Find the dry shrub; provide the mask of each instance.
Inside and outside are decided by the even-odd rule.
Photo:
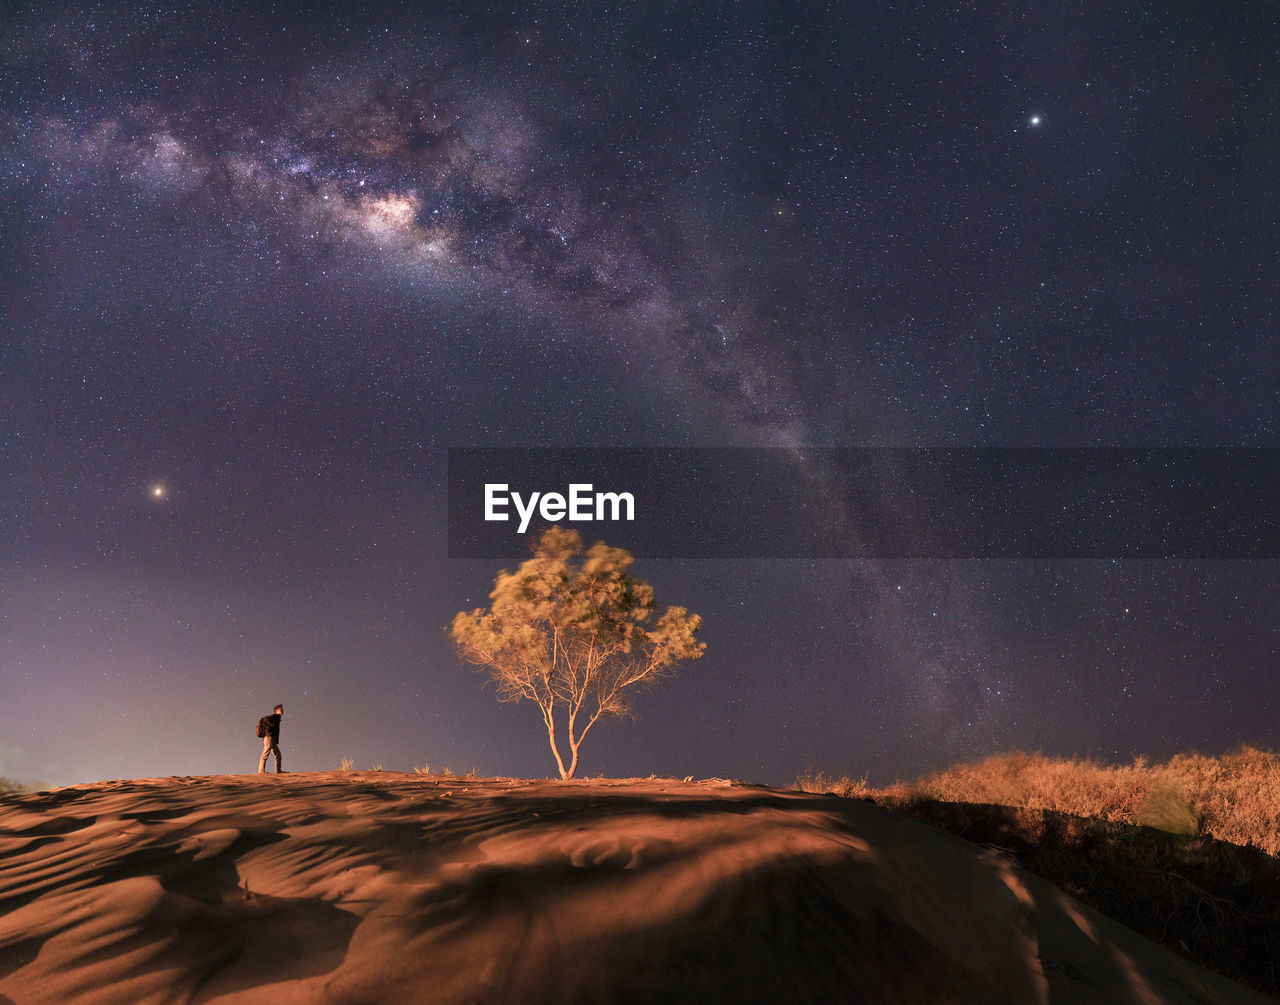
[[[1280,862],[1260,850],[1215,840],[1205,835],[1191,836],[1094,817],[1075,816],[1050,810],[920,799],[908,804],[896,804],[899,811],[942,827],[1013,860],[1106,915],[1202,965],[1269,994],[1280,992],[1272,947],[1280,943]]]
[[[865,774],[860,780],[847,775],[837,777],[830,775],[811,765],[797,778],[796,787],[804,792],[830,794],[850,798],[866,798],[871,796],[872,790],[868,787]]]
[[[1203,831],[1218,839],[1241,845],[1252,845],[1280,858],[1280,755],[1253,747],[1242,746],[1219,758],[1193,754],[1178,755],[1170,760],[1166,767],[1185,789],[1190,803],[1203,817]]]
[[[1020,752],[1000,754],[975,763],[957,765],[909,784],[877,789],[863,789],[863,793],[883,802],[904,804],[921,800],[991,804],[1048,811],[1153,827],[1180,835],[1204,834],[1218,840],[1256,848],[1280,857],[1280,754],[1245,746],[1219,757],[1182,753],[1163,763],[1150,764],[1143,756],[1126,765],[1106,765],[1090,759],[1050,757]],[[823,774],[812,769],[798,782],[802,788]],[[838,791],[828,778],[825,791]]]
[[[1280,992],[1275,950],[1280,942],[1280,755],[1244,745],[1218,758],[1188,752],[1154,765],[1141,756],[1125,766],[1015,752],[956,766],[915,781],[873,790],[847,776],[836,779],[811,766],[796,782],[801,790],[861,796],[941,826],[1010,857],[1108,915],[1201,964],[1274,996]]]
[[[990,803],[1021,808],[1044,809],[1110,819],[1131,816],[1134,807],[1146,794],[1147,778],[1141,766],[1105,767],[1089,760],[1052,758],[1016,752],[994,756],[974,764],[960,765],[920,780],[912,787],[913,795],[950,802]]]
[[[54,788],[51,784],[44,782],[23,782],[5,777],[0,777],[0,795],[11,795],[28,794],[46,791]]]
[[[998,754],[978,762],[958,765],[915,781],[876,789],[849,775],[833,776],[811,766],[797,779],[796,788],[811,792],[827,792],[903,805],[924,800],[989,804],[1042,810],[1148,826],[1183,835],[1200,834],[1239,845],[1255,847],[1280,858],[1280,754],[1243,745],[1219,758],[1192,753],[1180,754],[1163,763],[1150,763],[1143,756],[1126,765],[1107,765],[1091,759],[1050,757],[1022,752]]]

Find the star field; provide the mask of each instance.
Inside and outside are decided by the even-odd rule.
[[[304,15],[242,5],[164,12],[146,5],[24,6],[4,22],[0,60],[0,456],[7,486],[0,494],[0,775],[51,782],[248,770],[256,756],[248,729],[278,700],[290,708],[282,745],[296,769],[428,762],[487,774],[542,775],[551,769],[536,714],[498,703],[452,655],[443,630],[455,612],[484,603],[497,567],[446,558],[445,454],[449,446],[1277,446],[1276,245],[1275,15],[1264,11],[1124,10],[1097,3],[975,10],[638,4],[598,12],[443,5],[429,14],[343,10]],[[666,561],[637,563],[660,598],[703,614],[707,656],[638,703],[639,720],[604,724],[583,751],[587,773],[713,775],[782,783],[812,763],[887,780],[1012,747],[1116,757],[1277,742],[1276,565],[1270,561]]]

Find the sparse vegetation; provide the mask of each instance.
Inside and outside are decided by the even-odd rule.
[[[802,790],[863,798],[944,827],[1011,858],[1095,908],[1205,966],[1273,995],[1280,991],[1280,974],[1273,963],[1280,927],[1280,754],[1246,746],[1217,758],[1191,753],[1153,764],[1141,756],[1128,765],[1107,765],[1093,760],[1014,753],[997,755],[973,764],[962,764],[912,782],[874,789],[863,779],[830,776],[811,767],[796,782]]]
[[[14,795],[34,793],[44,791],[53,787],[49,784],[44,782],[25,783],[6,777],[0,777],[0,795],[10,794]]]
[[[807,792],[830,793],[849,798],[863,798],[870,797],[872,793],[867,784],[865,775],[860,779],[854,779],[849,776],[831,776],[811,765],[797,780],[797,788]]]
[[[413,770],[416,774],[423,775],[427,775],[431,774],[431,769],[429,763],[424,763],[421,765],[413,766]]]
[[[343,757],[340,764],[340,770],[345,771],[351,771],[354,763],[350,757]]]
[[[384,765],[380,762],[373,765],[371,770],[376,772],[380,772],[384,771]]]
[[[864,779],[834,778],[812,768],[796,782],[801,789],[870,798],[896,807],[923,800],[989,804],[1048,811],[1145,826],[1188,836],[1198,834],[1239,845],[1256,847],[1273,856],[1280,856],[1280,754],[1246,746],[1217,758],[1192,753],[1178,755],[1163,763],[1152,764],[1140,756],[1129,765],[1108,765],[1089,759],[1048,757],[1017,752],[997,755],[976,763],[958,765],[911,783],[872,790]]]

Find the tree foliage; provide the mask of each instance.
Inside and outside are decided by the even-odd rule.
[[[630,716],[634,693],[669,675],[678,661],[701,658],[706,645],[695,640],[702,619],[682,607],[670,606],[659,615],[651,586],[628,572],[634,558],[625,550],[597,543],[584,552],[578,532],[551,526],[534,542],[533,555],[513,572],[504,570],[496,577],[490,608],[457,613],[450,627],[450,636],[461,658],[485,670],[496,685],[500,701],[533,701],[539,706],[561,777],[573,778],[578,765],[580,744],[594,725],[606,716]],[[558,731],[563,730],[570,763],[562,756]]]

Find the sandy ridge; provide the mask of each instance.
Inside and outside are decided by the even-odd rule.
[[[1196,1002],[1259,1002],[1269,1000],[1190,963],[1092,911],[992,853],[868,803],[719,781],[629,780],[542,781],[334,772],[113,781],[0,800],[0,1002],[404,1002],[541,1001]]]

